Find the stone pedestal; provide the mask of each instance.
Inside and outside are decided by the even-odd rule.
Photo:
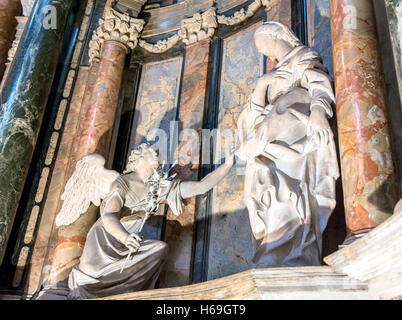
[[[103,298],[97,300],[305,300],[365,300],[370,299],[367,289],[367,283],[356,280],[344,275],[334,273],[328,266],[320,267],[304,267],[253,269],[221,278],[192,285],[166,289],[156,289],[123,294]]]
[[[0,0],[0,80],[2,79],[6,61],[7,61],[8,51],[11,46],[14,35],[16,30],[17,22],[15,18],[21,11],[21,5],[19,0]]]
[[[344,200],[349,237],[369,231],[390,217],[397,198],[394,167],[391,150],[391,140],[387,114],[386,97],[379,51],[372,0],[330,0],[335,85],[337,104],[337,117]]]
[[[0,263],[1,261],[17,208],[36,142],[48,96],[56,69],[69,14],[74,0],[43,0],[36,3],[14,59],[1,92],[0,131],[0,200],[1,204],[0,213]],[[46,16],[42,8],[49,5],[55,6],[57,13],[57,23],[55,29],[50,28],[46,29],[42,23]]]
[[[370,295],[374,298],[379,299],[402,299],[402,228],[402,200],[400,200],[395,208],[393,216],[365,236],[346,247],[323,259],[335,272],[348,275],[351,278],[361,281],[367,282]]]

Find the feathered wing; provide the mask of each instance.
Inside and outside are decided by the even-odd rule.
[[[100,206],[102,199],[106,197],[110,191],[111,184],[121,175],[117,171],[105,169],[104,167],[105,161],[104,157],[98,154],[91,154],[86,156],[76,164],[76,169],[65,186],[64,193],[60,196],[63,201],[62,207],[56,218],[56,226],[69,225],[76,221],[80,216],[82,214],[86,212],[92,202],[95,206]]]

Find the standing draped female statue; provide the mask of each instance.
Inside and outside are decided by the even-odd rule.
[[[236,155],[247,162],[245,176],[244,198],[249,212],[251,226],[255,240],[256,249],[253,261],[259,267],[298,266],[303,265],[321,265],[322,235],[335,205],[335,182],[339,175],[334,139],[327,118],[333,115],[331,104],[335,102],[334,94],[329,76],[318,54],[310,48],[303,46],[290,29],[280,23],[268,22],[257,29],[254,38],[258,51],[277,60],[275,68],[261,77],[250,97],[249,102],[238,119],[239,138],[241,145]]]

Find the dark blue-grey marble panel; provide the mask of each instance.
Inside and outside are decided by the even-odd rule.
[[[244,172],[244,163],[237,163],[231,170],[225,179],[213,190],[212,209],[208,263],[208,272],[207,279],[209,280],[244,271],[253,267],[251,262],[254,252],[254,248],[248,213],[247,209],[243,200]],[[263,57],[257,50],[254,44],[253,35],[256,29],[262,22],[260,22],[223,40],[222,65],[220,82],[218,128],[222,136],[231,135],[234,139],[236,132],[236,122],[241,111],[246,107],[248,98],[255,86],[257,80],[263,73]],[[215,157],[219,149],[223,158],[226,141],[222,138],[222,145],[215,148]]]

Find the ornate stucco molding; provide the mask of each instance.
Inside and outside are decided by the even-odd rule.
[[[218,21],[220,24],[229,25],[234,25],[242,22],[254,15],[257,10],[262,6],[262,1],[265,1],[263,0],[256,0],[248,6],[247,10],[246,11],[243,7],[238,11],[237,11],[231,16],[226,17],[228,16],[221,15],[217,16]],[[268,2],[271,0],[268,0],[264,2]]]
[[[146,50],[153,53],[161,53],[165,52],[174,46],[181,40],[187,45],[189,45],[208,38],[212,38],[218,25],[216,17],[216,7],[212,7],[202,13],[196,13],[193,17],[181,20],[181,29],[174,35],[164,40],[159,40],[156,44],[149,43],[142,39],[139,40],[139,45]]]
[[[162,53],[167,51],[181,41],[187,45],[195,43],[208,38],[212,38],[219,23],[231,26],[240,23],[253,16],[262,5],[268,8],[272,7],[281,2],[281,0],[275,2],[274,0],[256,0],[248,6],[246,10],[243,8],[228,17],[222,15],[216,16],[216,7],[211,7],[202,13],[196,13],[192,17],[181,20],[180,29],[173,35],[166,39],[159,40],[155,43],[151,43],[139,37],[145,23],[143,20],[130,17],[128,14],[124,14],[112,9],[111,6],[106,9],[104,19],[100,19],[100,25],[93,35],[90,45],[89,55],[91,63],[94,58],[99,56],[102,43],[106,40],[114,40],[122,42],[126,44],[128,48],[133,49],[137,44],[148,52],[155,53]]]
[[[176,34],[164,40],[159,40],[158,42],[154,44],[146,42],[144,39],[139,39],[139,46],[146,50],[147,51],[153,53],[162,53],[167,51],[179,42],[181,38],[178,34]]]
[[[162,53],[167,51],[175,45],[181,40],[187,45],[192,44],[207,38],[212,38],[219,23],[220,24],[229,25],[231,26],[240,23],[253,16],[261,6],[267,7],[267,10],[272,8],[281,2],[281,0],[256,0],[248,6],[246,10],[243,8],[233,14],[232,16],[216,15],[216,7],[211,7],[203,13],[196,13],[193,17],[184,19],[181,22],[181,26],[177,33],[166,39],[160,40],[154,44],[150,43],[143,39],[139,39],[139,46],[149,52],[156,53]]]
[[[100,56],[100,53],[103,42],[108,41],[117,41],[123,43],[130,49],[134,49],[138,42],[139,37],[142,31],[145,21],[141,19],[133,18],[126,14],[120,13],[111,8],[106,8],[104,18],[99,20],[99,27],[94,32],[91,40],[89,44],[89,55],[90,63],[96,58]]]
[[[248,6],[246,11],[243,7],[238,11],[237,11],[231,16],[226,17],[228,16],[221,15],[217,16],[218,21],[220,24],[229,25],[234,25],[240,23],[253,16],[261,6],[263,6],[267,7],[272,6],[273,2],[273,0],[256,0]],[[281,2],[279,1],[275,1],[277,2],[273,4],[277,4]]]
[[[183,19],[181,23],[181,28],[178,32],[178,34],[186,45],[192,44],[207,38],[211,38],[213,36],[218,25],[216,17],[216,7],[212,7],[203,13],[197,13],[192,17],[187,19]]]

